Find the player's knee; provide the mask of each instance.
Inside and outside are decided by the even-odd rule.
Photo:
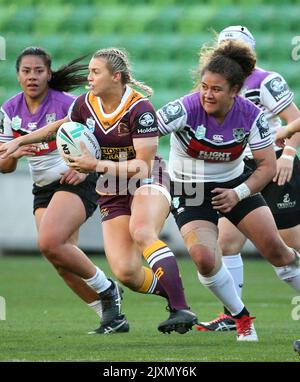
[[[200,244],[195,244],[194,246],[193,244],[189,250],[189,253],[193,260],[199,272],[203,275],[209,274],[214,269],[215,265],[215,255],[206,247]]]
[[[269,261],[270,261],[272,265],[277,266],[282,266],[288,263],[289,256],[289,252],[286,246],[279,236],[278,238],[270,240],[264,244],[264,245],[260,250],[261,254]]]
[[[53,264],[56,268],[62,265],[60,258],[60,254],[59,247],[55,240],[51,240],[51,238],[39,237],[38,242],[38,246],[43,255]]]
[[[126,269],[119,268],[115,269],[113,269],[113,272],[117,279],[124,285],[131,289],[132,289],[135,287],[136,283],[136,273],[135,269],[127,267]]]
[[[131,231],[131,235],[134,241],[138,246],[141,250],[143,250],[151,244],[157,239],[155,232],[154,232],[145,225],[144,225],[137,227],[133,227]]]

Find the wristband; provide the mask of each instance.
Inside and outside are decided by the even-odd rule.
[[[292,155],[288,155],[284,154],[279,157],[285,159],[292,161],[294,161],[294,157]]]
[[[248,197],[251,195],[251,192],[248,186],[244,183],[243,183],[238,186],[232,189],[236,192],[236,193],[238,197],[239,201]]]
[[[295,152],[297,152],[297,151],[294,147],[287,145],[285,147],[284,145],[284,150],[286,148]]]

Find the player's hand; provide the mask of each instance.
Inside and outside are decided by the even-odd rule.
[[[69,161],[68,165],[69,167],[78,171],[82,173],[87,173],[96,171],[97,159],[90,154],[85,145],[82,141],[80,144],[82,154],[81,156],[77,156],[65,155],[65,158]]]
[[[281,186],[290,181],[292,177],[293,169],[293,161],[285,158],[279,157],[277,160],[277,169],[275,177],[273,178],[273,182],[277,182],[278,185]]]
[[[36,145],[29,144],[31,145],[27,145],[21,146],[15,151],[11,154],[9,156],[15,159],[19,159],[24,156],[31,157],[36,155],[39,151],[39,147]]]
[[[212,197],[212,203],[213,209],[217,210],[223,213],[227,213],[231,211],[231,210],[239,201],[237,194],[233,189],[217,188],[215,188],[212,192],[215,196]]]
[[[294,133],[292,132],[287,128],[282,128],[277,131],[275,138],[275,144],[278,146],[283,148],[285,144],[285,139],[290,138],[292,137]]]
[[[0,157],[1,159],[5,159],[10,155],[19,149],[20,145],[20,138],[17,138],[5,143],[4,143],[0,145]]]
[[[62,176],[60,180],[60,184],[66,183],[67,184],[73,185],[77,185],[86,180],[87,174],[80,173],[77,171],[73,169],[70,169],[65,172],[61,174]]]

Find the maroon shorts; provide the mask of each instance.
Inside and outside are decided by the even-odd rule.
[[[165,162],[160,158],[155,161],[153,168],[152,177],[148,179],[145,179],[135,184],[135,187],[131,187],[121,194],[111,195],[100,195],[98,203],[100,208],[100,212],[102,220],[103,221],[112,219],[118,216],[127,215],[131,216],[131,206],[135,191],[139,188],[145,185],[153,184],[162,186],[170,192],[170,179],[167,171]]]

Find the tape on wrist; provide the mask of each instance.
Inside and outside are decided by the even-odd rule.
[[[243,183],[238,186],[232,189],[236,192],[236,193],[238,197],[239,201],[240,201],[250,196],[251,194],[251,192],[248,186],[244,183]]]
[[[290,155],[282,154],[280,158],[286,159],[292,161],[294,161],[294,156]]]

